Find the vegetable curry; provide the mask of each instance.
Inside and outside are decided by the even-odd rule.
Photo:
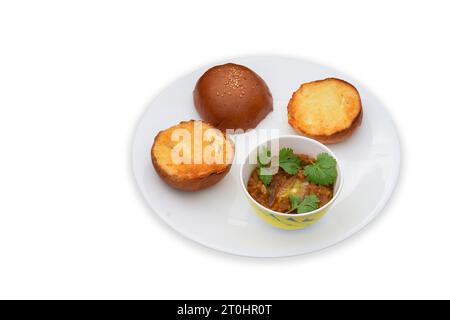
[[[261,153],[258,157],[258,165],[252,173],[247,184],[247,189],[251,196],[259,203],[265,207],[278,212],[295,214],[309,212],[323,206],[331,200],[333,196],[333,187],[337,176],[335,159],[325,153],[319,154],[316,159],[304,154],[294,154],[292,149],[281,148],[278,158],[279,167],[276,173],[270,174],[261,170],[269,165],[269,163],[263,164],[260,159]],[[265,158],[270,159],[270,152],[266,149],[264,153]]]

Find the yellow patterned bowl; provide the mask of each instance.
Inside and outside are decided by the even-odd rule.
[[[331,150],[321,143],[315,140],[301,136],[291,135],[285,135],[278,138],[267,141],[260,145],[248,154],[245,160],[241,166],[240,175],[241,186],[247,198],[257,215],[270,225],[283,229],[290,230],[302,229],[315,223],[321,219],[327,212],[336,200],[341,192],[343,181],[339,160]],[[334,186],[333,198],[324,206],[313,211],[301,214],[287,214],[274,211],[263,206],[253,199],[246,189],[247,182],[257,165],[257,156],[259,148],[265,146],[272,150],[272,155],[277,155],[277,151],[284,147],[292,148],[295,153],[300,154],[300,153],[315,157],[320,153],[327,153],[335,158],[337,162],[337,171],[338,173],[336,182]]]

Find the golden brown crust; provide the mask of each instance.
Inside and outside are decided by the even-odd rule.
[[[202,119],[210,123],[221,130],[232,129],[241,129],[245,130],[256,127],[273,109],[273,100],[269,89],[263,79],[250,69],[244,66],[230,63],[227,64],[214,66],[208,70],[201,76],[197,82],[193,93],[194,103],[197,110]]]
[[[167,142],[161,138],[164,135],[175,128],[188,125],[197,121],[193,120],[189,121],[183,121],[178,124],[158,133],[155,138],[151,150],[151,155],[152,163],[158,175],[169,185],[177,189],[185,191],[195,191],[207,188],[217,183],[224,178],[227,173],[229,172],[234,155],[234,145],[232,141],[225,133],[221,132],[221,133],[226,139],[226,143],[229,144],[231,154],[227,155],[230,160],[222,164],[205,164],[207,163],[184,165],[185,164],[176,165],[170,164],[176,168],[178,167],[186,167],[179,170],[169,171],[164,163],[164,158],[165,156],[160,153],[168,151],[161,151],[160,144]],[[208,128],[214,129],[214,127],[204,122],[200,122]]]
[[[323,80],[319,80],[303,84],[300,87],[297,91],[293,93],[288,105],[288,122],[300,135],[312,138],[326,144],[332,144],[340,142],[350,137],[361,124],[363,116],[363,111],[360,97],[356,88],[352,85],[344,80],[333,78],[328,78]]]
[[[361,124],[362,123],[363,113],[362,108],[361,111],[358,116],[349,128],[342,130],[331,135],[313,135],[307,134],[303,132],[297,128],[294,128],[297,132],[300,135],[311,138],[325,144],[333,144],[341,142],[349,138],[356,130]]]

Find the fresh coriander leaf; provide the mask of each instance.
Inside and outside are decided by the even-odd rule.
[[[259,167],[257,172],[258,172],[259,179],[263,182],[266,187],[269,186],[269,185],[272,180],[272,175],[270,174],[265,174],[264,169],[264,167]]]
[[[318,197],[315,195],[308,195],[304,197],[303,201],[299,204],[297,208],[297,214],[309,212],[317,209],[320,201]]]
[[[280,149],[279,153],[279,157],[282,158],[287,158],[294,155],[293,150],[294,149],[283,147],[285,148]]]
[[[260,179],[264,184],[267,188],[269,185],[272,180],[272,174],[266,170],[266,167],[270,165],[271,159],[271,151],[266,147],[264,147],[258,150],[257,161],[258,170],[257,172]]]
[[[297,209],[301,202],[301,199],[299,195],[289,195],[289,199],[291,204],[291,210],[289,212],[293,211]]]
[[[289,198],[291,204],[291,208],[288,212],[288,213],[294,211],[295,209],[297,214],[309,212],[314,210],[317,209],[320,201],[318,197],[315,195],[309,195],[305,196],[302,201],[299,195],[290,195]]]
[[[317,160],[315,161],[319,161],[322,167],[327,168],[335,168],[336,166],[336,160],[328,154],[326,153],[320,153],[319,155],[318,153]]]
[[[260,167],[265,166],[270,164],[271,158],[271,151],[265,145],[264,147],[258,150],[257,160],[259,168]]]
[[[326,153],[322,153],[317,156],[315,163],[312,164],[305,167],[304,173],[309,181],[321,185],[329,185],[335,182],[337,177],[336,160],[332,157]]]
[[[280,167],[287,173],[293,175],[297,174],[300,168],[301,164],[300,159],[294,154],[292,149],[290,148],[282,148],[279,153],[279,167]]]

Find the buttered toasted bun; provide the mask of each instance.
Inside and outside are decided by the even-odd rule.
[[[202,75],[197,82],[194,91],[194,103],[197,110],[202,119],[220,129],[241,129],[245,130],[256,127],[273,109],[273,103],[272,96],[264,80],[252,70],[244,66],[236,64],[228,63],[229,64],[219,65],[211,68]]]
[[[234,146],[232,141],[221,131],[204,122],[191,120],[183,122],[158,133],[154,141],[151,152],[152,163],[160,177],[168,184],[178,189],[189,191],[194,191],[211,186],[220,181],[230,169],[234,154]]]
[[[325,143],[337,143],[349,137],[356,129],[360,124],[362,120],[362,108],[360,96],[356,88],[343,80],[332,78],[302,84],[300,87],[293,95],[288,105],[288,122],[298,133],[315,139]]]

